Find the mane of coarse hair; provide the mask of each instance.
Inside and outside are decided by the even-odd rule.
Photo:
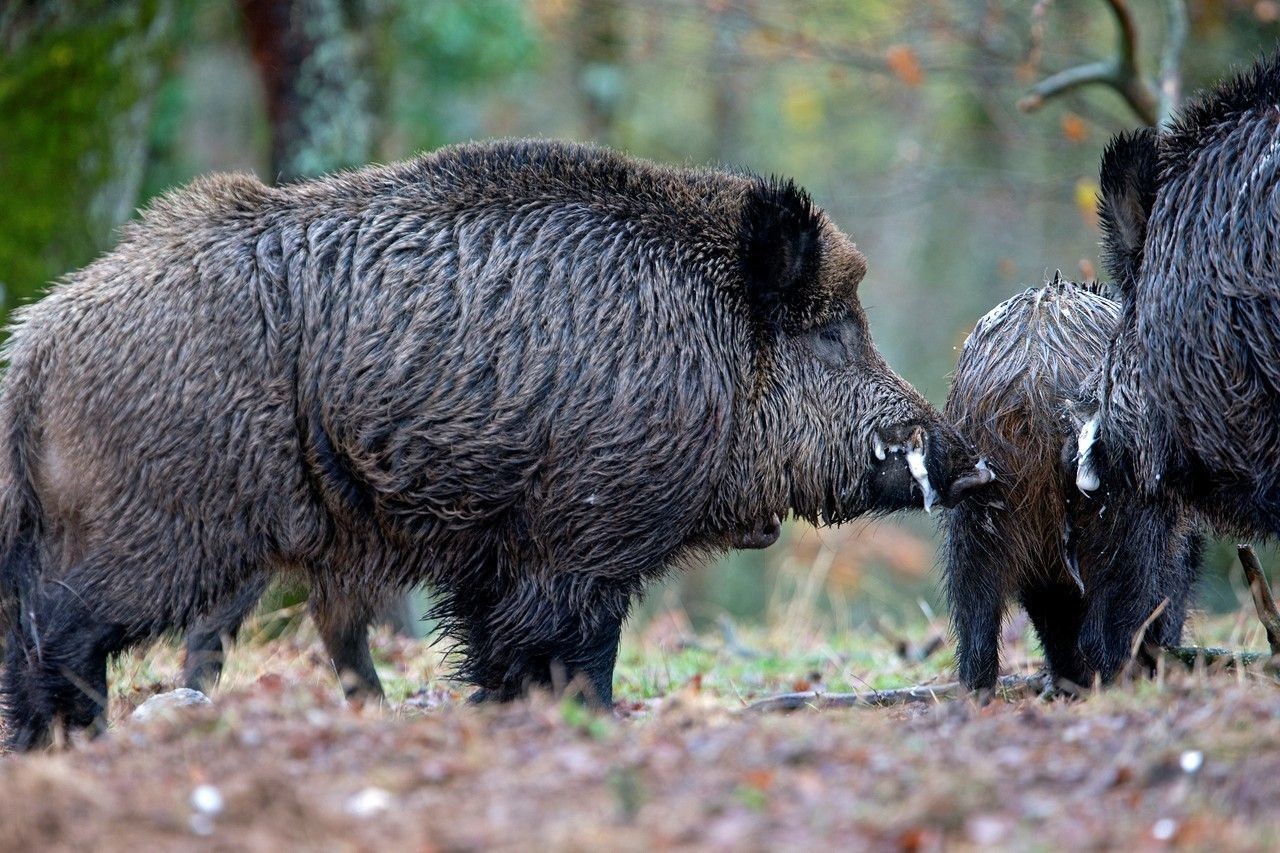
[[[1253,111],[1280,108],[1280,50],[1255,61],[1252,67],[1199,94],[1180,110],[1174,123],[1162,137],[1162,164],[1165,174],[1184,170],[1198,152]]]

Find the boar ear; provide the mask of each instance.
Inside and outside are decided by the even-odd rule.
[[[746,194],[740,224],[741,258],[746,302],[760,327],[773,333],[797,331],[819,312],[822,301],[819,272],[821,260],[821,217],[810,196],[792,180],[755,179]]]
[[[1118,135],[1110,141],[1103,155],[1100,179],[1100,196],[1098,210],[1102,235],[1102,258],[1104,266],[1116,286],[1127,300],[1133,296],[1134,287],[1141,267],[1148,220],[1155,200],[1159,177],[1159,162],[1156,132],[1149,127]]]

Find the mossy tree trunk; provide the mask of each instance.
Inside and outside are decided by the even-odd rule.
[[[0,116],[0,237],[0,278],[5,312],[35,296],[53,278],[88,262],[114,241],[114,230],[132,215],[145,163],[151,107],[167,53],[172,11],[169,0],[32,0],[0,6]]]
[[[262,80],[272,135],[271,160],[274,181],[285,182],[367,163],[373,152],[374,123],[369,70],[372,66],[363,25],[368,14],[361,0],[239,0],[247,39]]]

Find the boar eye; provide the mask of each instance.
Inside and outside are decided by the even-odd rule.
[[[836,321],[813,330],[810,334],[810,346],[815,356],[826,366],[833,369],[844,368],[850,360],[852,335],[848,322]]]

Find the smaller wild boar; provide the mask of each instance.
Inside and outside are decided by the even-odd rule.
[[[155,203],[107,256],[64,280],[16,318],[0,393],[0,601],[9,629],[1,693],[10,746],[25,750],[48,741],[55,725],[78,729],[101,722],[110,656],[164,632],[237,623],[249,585],[279,574],[308,582],[327,650],[363,694],[381,695],[364,634],[370,616],[391,595],[418,583],[434,588],[444,629],[462,651],[459,673],[483,700],[510,700],[533,688],[576,684],[597,703],[609,704],[620,632],[633,598],[653,579],[711,552],[770,544],[788,512],[821,524],[959,498],[990,480],[955,429],[879,356],[857,296],[866,260],[844,233],[794,183],[740,174],[665,167],[595,148],[543,140],[456,146],[410,160],[273,189],[246,175],[206,178]]]
[[[1073,444],[1081,426],[1077,410],[1093,383],[1119,319],[1120,308],[1094,285],[1079,286],[1055,276],[1054,281],[1006,300],[983,317],[965,343],[944,412],[991,463],[999,478],[982,496],[946,512],[945,574],[957,641],[959,677],[972,691],[992,690],[999,670],[999,634],[1007,600],[1018,600],[1031,618],[1056,683],[1069,690],[1112,678],[1130,658],[1134,638],[1159,607],[1144,639],[1158,645],[1177,644],[1197,571],[1201,545],[1188,514],[1174,505],[1148,501],[1139,490],[1112,490],[1102,500],[1083,497],[1072,478],[1073,467],[1063,465],[1063,443]]]

